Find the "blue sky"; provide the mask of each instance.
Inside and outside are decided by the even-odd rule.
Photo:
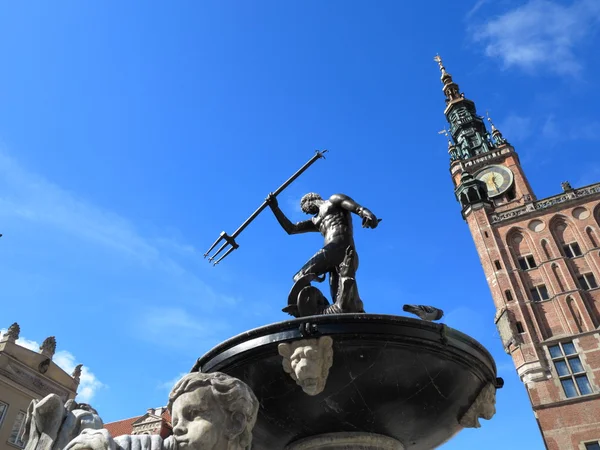
[[[17,320],[30,346],[52,334],[57,337],[60,363],[68,369],[81,362],[85,367],[82,393],[108,422],[145,413],[146,408],[165,404],[171,383],[217,342],[251,328],[287,318],[281,311],[295,272],[321,244],[319,235],[287,236],[267,210],[239,237],[240,248],[216,269],[201,258],[221,230],[233,231],[264,198],[319,149],[330,149],[327,161],[319,161],[280,197],[280,205],[295,220],[303,218],[297,203],[304,192],[347,193],[385,219],[377,230],[356,229],[360,258],[359,285],[368,312],[402,314],[402,303],[434,304],[446,310],[446,323],[480,340],[494,355],[507,386],[498,393],[497,416],[477,430],[465,430],[443,449],[543,448],[526,393],[501,345],[493,320],[495,311],[476,251],[452,193],[445,139],[436,133],[445,126],[439,71],[432,58],[438,51],[465,95],[475,101],[482,115],[488,109],[498,127],[516,148],[538,198],[559,193],[561,180],[580,186],[600,180],[597,150],[600,140],[598,60],[600,5],[596,0],[416,2],[227,1],[105,2],[1,2],[0,15],[0,234],[1,328]]]

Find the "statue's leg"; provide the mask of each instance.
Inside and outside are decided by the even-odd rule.
[[[364,312],[363,304],[359,296],[355,276],[358,265],[358,256],[353,246],[348,246],[345,251],[345,255],[343,260],[336,269],[338,276],[337,292],[333,300],[337,309],[344,313],[359,312]]]
[[[331,299],[332,303],[335,303],[338,293],[339,288],[340,278],[339,274],[337,270],[334,270],[330,272],[329,283],[330,281],[330,289]]]
[[[314,274],[318,276],[326,274],[335,271],[338,265],[343,261],[345,249],[341,246],[338,245],[328,244],[314,255],[295,275],[293,279],[295,282],[306,275],[310,274]]]

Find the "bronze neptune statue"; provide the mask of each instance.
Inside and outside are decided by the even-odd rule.
[[[308,193],[301,200],[301,208],[305,213],[314,215],[311,219],[294,224],[290,221],[279,207],[275,195],[270,194],[265,201],[270,207],[281,226],[289,234],[295,234],[311,232],[320,232],[324,238],[324,247],[315,254],[296,274],[293,279],[295,283],[288,298],[288,306],[282,310],[296,317],[319,314],[364,312],[363,303],[359,296],[355,278],[355,274],[358,268],[358,257],[354,244],[352,219],[351,212],[362,218],[362,226],[368,228],[376,228],[380,221],[372,212],[344,194],[336,194],[325,200],[317,193]],[[310,285],[311,281],[323,282],[328,273],[329,278],[332,306],[318,289]]]

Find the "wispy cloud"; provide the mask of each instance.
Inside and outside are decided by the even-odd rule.
[[[489,2],[489,0],[478,0],[471,9],[467,12],[466,17],[468,19],[470,18],[480,10],[485,4]]]
[[[596,23],[600,21],[600,3],[596,0],[577,0],[569,5],[547,0],[531,0],[525,4],[498,16],[474,30],[474,39],[484,44],[486,56],[500,60],[505,68],[517,67],[530,73],[545,72],[553,72],[560,75],[578,75],[582,67],[576,48],[586,37],[596,31]]]
[[[88,402],[93,399],[97,391],[106,385],[99,381],[92,371],[85,364],[82,369],[78,391],[77,400],[83,402]],[[76,357],[68,351],[62,350],[56,352],[52,359],[62,369],[70,375],[78,364]],[[38,352],[40,345],[37,341],[19,337],[16,342],[19,345],[33,351]],[[0,338],[8,329],[0,329]]]
[[[3,190],[0,196],[0,214],[17,216],[23,219],[42,223],[49,226],[58,228],[69,233],[124,253],[141,261],[147,263],[157,260],[159,251],[137,233],[133,225],[123,218],[108,211],[95,207],[82,199],[37,175],[26,170],[5,152],[0,150],[0,176],[3,180],[2,184]]]
[[[181,257],[199,257],[199,252],[192,246],[164,236],[154,238],[146,236],[137,229],[133,222],[108,210],[103,209],[48,180],[24,168],[4,150],[0,148],[0,216],[11,217],[56,229],[62,232],[110,250],[121,258],[129,258],[143,267],[156,269],[166,275],[177,278],[177,285],[190,296],[202,296],[204,303],[235,303],[235,299],[226,297],[217,292],[196,274],[188,270],[180,263]]]
[[[530,117],[522,116],[515,114],[510,114],[503,121],[498,124],[498,127],[504,135],[510,137],[511,140],[524,140],[532,134],[532,121]]]
[[[177,382],[187,374],[187,372],[183,372],[169,380],[161,383],[157,386],[158,389],[170,391]]]
[[[188,350],[192,348],[197,350],[199,346],[208,347],[215,345],[222,340],[222,335],[227,335],[230,330],[230,326],[227,320],[203,316],[200,312],[192,313],[180,307],[154,307],[146,309],[136,320],[139,337],[167,348]]]
[[[555,115],[551,114],[546,117],[541,128],[541,136],[546,139],[557,142],[572,141],[593,141],[600,140],[600,121],[596,120],[591,120],[583,118],[577,118],[561,122],[559,126]]]

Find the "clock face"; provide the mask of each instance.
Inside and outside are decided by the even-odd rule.
[[[503,166],[493,165],[485,168],[476,174],[476,178],[486,183],[489,197],[495,197],[503,193],[510,188],[513,182],[513,174],[510,169]]]

